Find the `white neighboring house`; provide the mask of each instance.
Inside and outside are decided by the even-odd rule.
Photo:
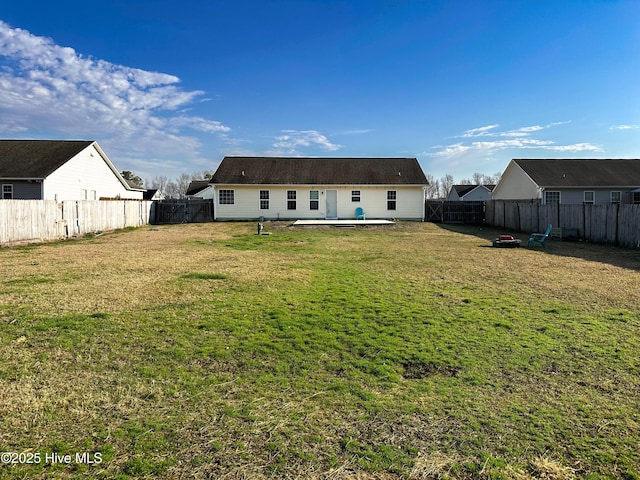
[[[253,220],[262,218],[269,220],[318,219],[356,219],[356,208],[361,208],[368,219],[396,218],[406,220],[423,221],[425,213],[425,192],[428,182],[416,158],[340,158],[254,157],[225,157],[210,181],[211,189],[203,192],[203,198],[214,198],[215,220]]]
[[[447,198],[448,201],[480,201],[491,200],[491,193],[495,186],[496,185],[453,185]]]
[[[158,189],[146,189],[143,193],[143,199],[149,201],[156,201],[163,200],[165,199],[165,195]]]
[[[0,140],[0,179],[2,199],[89,200],[98,200],[102,198],[142,199],[144,189],[130,187],[96,141],[39,140]]]
[[[494,200],[536,200],[546,204],[556,203],[569,204],[640,203],[640,159],[512,159],[493,191],[492,196]]]
[[[192,180],[188,186],[185,195],[188,198],[206,198],[208,199],[213,198],[212,193],[212,188],[209,183],[209,180]]]

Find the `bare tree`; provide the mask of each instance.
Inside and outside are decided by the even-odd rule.
[[[151,189],[157,189],[162,193],[166,194],[166,187],[170,180],[165,176],[156,176],[150,181],[144,181],[149,187]]]
[[[214,173],[208,170],[204,170],[206,171],[196,171],[191,174],[191,179],[194,180],[208,180],[212,178],[213,174]]]
[[[151,181],[146,183],[151,186],[149,188],[160,190],[167,198],[180,198],[184,197],[189,185],[192,180],[209,180],[213,175],[212,171],[205,170],[207,171],[196,171],[191,174],[183,173],[174,180],[170,180],[164,175],[154,177]]]
[[[449,192],[454,184],[454,179],[452,175],[448,174],[447,174],[440,179],[440,194],[441,198],[447,198]]]
[[[426,199],[433,199],[438,198],[439,194],[440,185],[438,180],[436,180],[432,174],[426,174],[428,184],[426,188],[425,195]]]
[[[491,184],[496,185],[500,180],[502,176],[502,172],[500,170],[493,175],[488,178],[488,183],[486,184]]]
[[[183,173],[176,179],[177,192],[179,197],[184,197],[187,191],[189,185],[192,179],[191,175]]]
[[[472,184],[477,185],[481,185],[485,184],[485,180],[487,177],[484,173],[475,172],[472,177]]]

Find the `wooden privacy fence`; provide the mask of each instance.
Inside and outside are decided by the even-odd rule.
[[[0,200],[0,245],[21,242],[39,242],[63,239],[93,232],[115,230],[120,228],[141,226],[149,223],[151,211],[152,202],[139,200],[111,200],[107,201],[85,200],[80,201],[70,200],[59,202],[52,200]]]
[[[171,199],[158,201],[154,202],[154,211],[151,219],[151,223],[156,224],[196,223],[209,222],[214,221],[213,199],[192,199]]]
[[[559,204],[543,205],[538,202],[524,201],[492,200],[486,202],[485,213],[485,222],[490,225],[512,231],[523,232],[543,232],[550,223],[555,228],[576,231],[578,238],[596,243],[604,243],[630,247],[640,247],[640,205],[624,204],[605,204],[601,205],[583,204]]]
[[[426,200],[425,205],[425,222],[448,223],[481,224],[484,220],[484,201],[453,201],[431,200]]]

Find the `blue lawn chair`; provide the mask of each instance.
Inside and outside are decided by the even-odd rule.
[[[366,216],[362,208],[361,207],[357,207],[359,208],[356,208],[356,220],[362,219],[360,220],[366,220]]]
[[[545,232],[546,233],[532,233],[529,239],[528,243],[528,247],[532,247],[536,242],[541,244],[542,246],[546,248],[546,241],[552,229],[552,224],[549,224]]]

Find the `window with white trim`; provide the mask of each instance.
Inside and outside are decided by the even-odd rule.
[[[260,190],[260,209],[265,210],[265,209],[269,209],[269,204],[270,194],[269,190]]]
[[[610,194],[610,200],[612,204],[617,204],[621,203],[622,198],[622,194],[621,191],[611,191]]]
[[[3,184],[2,187],[2,199],[13,199],[13,184]]]
[[[545,191],[544,194],[544,203],[547,204],[559,204],[560,202],[560,192],[558,191]]]
[[[588,204],[595,204],[595,192],[593,191],[584,191],[583,202],[583,203]]]
[[[397,191],[387,191],[387,210],[396,210]]]
[[[289,190],[288,192],[287,190],[287,209],[290,210],[296,210],[297,205],[296,204],[297,193],[298,192]]]
[[[311,190],[310,193],[310,210],[319,210],[319,191],[317,190]]]
[[[354,190],[355,191],[351,191],[351,201],[354,202],[360,202],[361,200],[361,191],[357,190],[358,191]]]
[[[235,202],[235,192],[236,191],[232,190],[222,189],[224,190],[219,190],[219,204],[222,205],[233,205]]]

